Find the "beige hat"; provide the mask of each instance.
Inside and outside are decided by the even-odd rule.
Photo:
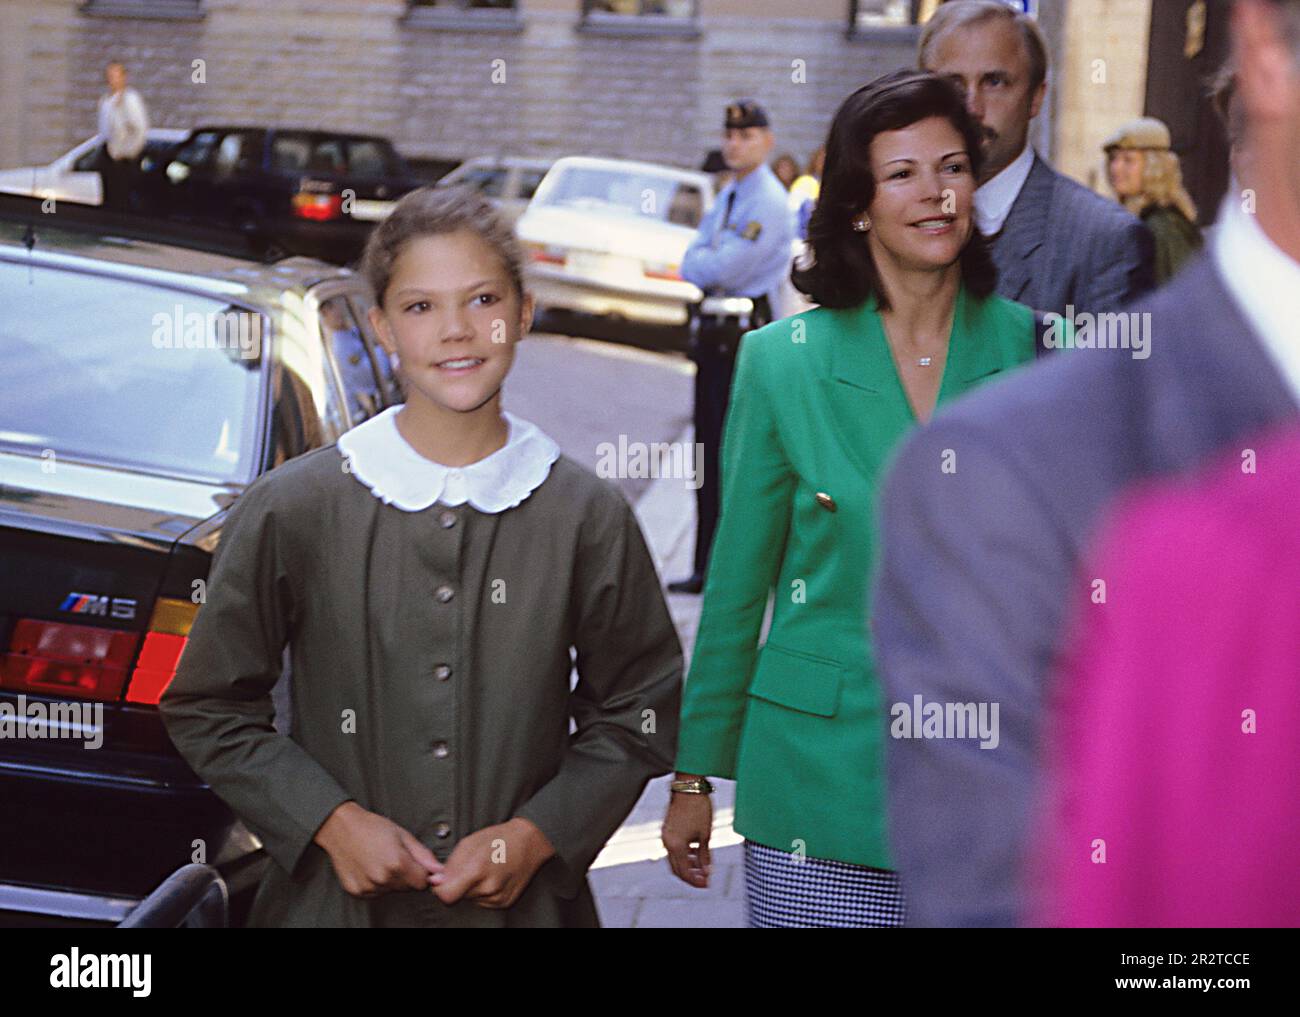
[[[1161,120],[1143,116],[1121,127],[1104,142],[1103,149],[1108,153],[1118,149],[1151,150],[1169,150],[1171,146],[1171,137],[1169,129]]]

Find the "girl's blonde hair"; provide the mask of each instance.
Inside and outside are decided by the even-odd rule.
[[[397,202],[392,212],[370,234],[361,259],[360,270],[372,287],[377,303],[382,307],[397,258],[411,241],[423,236],[444,235],[464,230],[474,233],[499,256],[517,296],[523,296],[523,251],[511,227],[487,198],[473,188],[423,186],[408,193]]]
[[[1140,193],[1121,199],[1124,206],[1135,215],[1139,215],[1152,205],[1176,207],[1189,221],[1196,223],[1197,211],[1193,201],[1183,185],[1180,162],[1177,154],[1170,150],[1143,149],[1142,187]]]

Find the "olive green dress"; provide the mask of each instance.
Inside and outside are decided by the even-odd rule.
[[[254,483],[231,510],[202,606],[175,678],[160,704],[169,735],[192,767],[260,838],[274,862],[258,891],[249,924],[263,926],[595,926],[598,922],[585,871],[636,802],[648,779],[668,771],[674,756],[682,667],[681,652],[654,566],[631,508],[617,490],[562,455],[522,504],[497,513],[440,504],[410,512],[383,502],[350,472],[332,445],[288,462]],[[346,894],[313,836],[335,807],[349,799],[402,825],[445,861],[461,836],[521,816],[536,824],[557,850],[510,910],[490,910],[466,901],[446,907],[430,891],[405,891],[366,901]],[[292,731],[276,731],[271,696],[286,645],[291,658]],[[572,646],[580,681],[571,692]]]

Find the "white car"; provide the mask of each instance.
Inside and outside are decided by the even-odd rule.
[[[475,188],[491,200],[512,224],[517,221],[555,160],[550,158],[504,157],[485,157],[468,159],[436,182],[438,186],[466,185]]]
[[[0,193],[5,193],[91,205],[102,205],[102,181],[98,169],[103,147],[103,140],[97,136],[84,141],[46,166],[17,168],[0,170]],[[151,161],[190,135],[188,129],[152,128],[147,132],[145,149],[141,156],[142,170],[149,170]]]
[[[615,317],[654,326],[674,326],[686,323],[688,305],[703,298],[698,288],[680,277],[681,260],[714,196],[711,179],[707,174],[648,163],[589,157],[565,157],[556,161],[517,223],[515,229],[529,256],[528,280],[540,307]]]

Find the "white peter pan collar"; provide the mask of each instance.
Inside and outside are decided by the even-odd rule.
[[[532,423],[502,411],[509,432],[506,445],[483,459],[463,467],[450,467],[433,461],[420,454],[400,435],[395,418],[401,407],[395,405],[343,434],[337,441],[338,450],[350,461],[350,473],[384,503],[409,512],[423,511],[438,502],[452,507],[467,503],[484,513],[499,513],[520,504],[545,480],[561,451],[554,441]]]

